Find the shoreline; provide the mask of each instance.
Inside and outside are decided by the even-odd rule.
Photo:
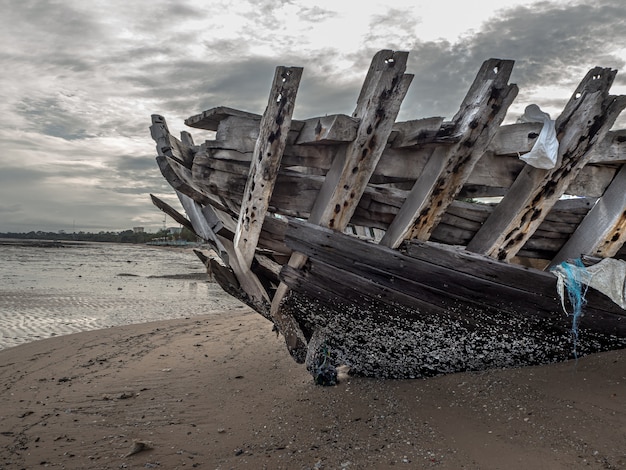
[[[212,315],[114,327],[32,342],[0,351],[0,468],[181,468],[264,468],[271,469],[370,468],[521,469],[622,468],[626,466],[626,350],[590,355],[573,362],[525,368],[454,374],[418,380],[379,380],[347,376],[336,387],[316,387],[307,371],[289,357],[282,337],[275,336],[269,322],[247,308],[243,310],[226,309]]]

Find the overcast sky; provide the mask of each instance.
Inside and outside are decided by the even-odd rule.
[[[0,32],[0,232],[122,230],[142,225],[152,232],[163,225],[163,216],[149,201],[152,192],[173,203],[172,192],[162,178],[155,162],[155,146],[149,135],[150,114],[164,114],[173,133],[185,130],[183,119],[207,109],[222,105],[262,114],[276,65],[304,66],[294,117],[299,119],[334,113],[351,114],[372,55],[381,48],[410,51],[407,73],[416,74],[399,116],[403,120],[435,116],[453,116],[482,62],[490,57],[516,60],[511,82],[519,84],[520,92],[506,119],[514,121],[529,103],[535,103],[556,117],[587,70],[597,65],[620,69],[611,93],[626,95],[626,3],[622,0],[597,0],[593,2],[500,0],[493,1],[351,0],[177,0],[0,0],[3,22]],[[202,132],[189,128],[197,143],[207,138]]]

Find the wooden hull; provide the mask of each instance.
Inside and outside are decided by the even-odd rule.
[[[215,254],[201,257],[223,289],[268,318],[284,337],[289,353],[319,378],[321,366],[328,367],[332,384],[335,365],[348,364],[354,373],[382,377],[419,377],[458,371],[554,362],[594,352],[626,347],[626,311],[599,292],[589,288],[580,320],[566,314],[557,291],[557,277],[548,271],[563,262],[583,256],[626,259],[626,130],[610,130],[626,103],[626,97],[608,94],[617,71],[598,67],[588,71],[553,125],[559,147],[552,168],[535,168],[517,158],[531,150],[542,132],[542,123],[501,125],[517,93],[517,86],[508,82],[514,61],[493,59],[485,60],[454,117],[449,122],[439,117],[395,122],[413,76],[405,73],[408,52],[383,50],[374,56],[353,113],[292,120],[302,68],[278,66],[263,116],[219,106],[185,120],[189,126],[211,132],[199,146],[186,131],[179,140],[170,133],[163,117],[154,114],[151,132],[157,146],[159,170],[176,192],[186,216],[153,195],[153,203],[207,242]]]
[[[287,244],[309,256],[305,269],[282,268],[281,279],[292,289],[283,305],[300,323],[311,338],[309,349],[309,365],[323,346],[329,348],[338,364],[348,364],[353,372],[369,376],[401,378],[430,376],[444,373],[547,363],[626,346],[626,316],[604,295],[592,290],[587,291],[588,304],[578,326],[579,334],[575,340],[572,332],[573,317],[564,313],[557,293],[555,276],[530,268],[522,268],[429,243],[411,247],[411,256],[299,221],[292,221],[286,235]]]

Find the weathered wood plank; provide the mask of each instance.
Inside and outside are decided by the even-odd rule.
[[[297,93],[303,69],[298,67],[277,67],[266,110],[261,121],[259,136],[256,144],[244,193],[234,240],[234,247],[239,256],[242,266],[251,266],[260,233],[272,194],[289,131]]]
[[[201,113],[190,117],[185,120],[185,124],[190,127],[213,131],[217,131],[221,122],[229,117],[233,116],[247,119],[260,121],[261,117],[260,115],[223,106],[212,108]]]
[[[496,155],[503,156],[507,155],[517,157],[521,154],[529,152],[534,145],[538,137],[542,127],[543,123],[519,123],[500,126],[489,146],[489,151]]]
[[[304,121],[304,125],[294,144],[304,145],[309,144],[333,144],[350,142],[355,139],[358,126],[358,119],[346,115],[338,114],[333,115],[308,119]]]
[[[518,123],[514,124],[501,126],[490,144],[489,149],[494,155],[503,156],[518,156],[531,150],[538,136],[542,126],[542,123]],[[609,131],[603,139],[591,149],[591,155],[589,159],[589,163],[621,163],[626,161],[626,130],[618,130],[614,131]]]
[[[534,129],[539,130],[535,122],[503,126],[499,128],[486,151],[476,164],[460,194],[470,197],[484,197],[504,195],[524,166],[517,154],[529,151],[536,139]],[[387,146],[382,155],[371,178],[369,183],[401,185],[403,189],[411,189],[435,149],[428,137],[425,144],[398,148]],[[221,122],[218,131],[219,140],[206,142],[196,157],[209,152],[212,158],[242,161],[250,161],[258,133],[260,119],[253,120],[230,115]],[[298,145],[287,143],[280,167],[300,166],[318,169],[318,174],[324,174],[329,168],[337,152],[344,150],[335,145]],[[616,169],[610,166],[586,165],[568,187],[566,194],[600,197],[614,175]],[[617,131],[611,131],[603,141],[601,146],[593,147],[590,163],[606,161],[611,162],[626,158],[626,139]],[[395,146],[399,135],[398,128],[410,128],[411,121],[395,124],[388,142]],[[314,132],[312,123],[325,118],[315,118],[302,123],[301,135]],[[429,118],[421,121],[439,121],[439,118]],[[355,119],[353,123],[355,132],[359,121]],[[343,115],[344,120],[353,119]],[[340,138],[337,132],[333,139]],[[334,115],[327,118],[334,119]]]
[[[359,125],[355,139],[347,145],[344,158],[335,158],[313,207],[309,220],[341,231],[348,223],[381,156],[405,95],[412,79],[412,75],[404,75],[408,53],[385,50],[377,53],[374,58],[359,97],[353,117],[360,119]]]
[[[389,140],[389,144],[394,148],[422,145],[435,140],[443,122],[443,117],[432,117],[408,121],[396,122],[392,129]]]
[[[455,127],[453,134],[460,136],[459,142],[449,148],[438,147],[427,163],[422,173],[416,181],[406,201],[381,241],[383,245],[395,248],[406,238],[415,238],[427,240],[450,204],[461,190],[478,160],[483,154],[505,116],[508,108],[516,96],[518,90],[516,85],[509,85],[508,81],[513,67],[513,61],[507,60],[491,59],[484,62],[477,76],[454,119]]]
[[[471,305],[518,313],[522,311],[529,315],[553,316],[559,309],[560,302],[556,292],[556,278],[551,274],[495,261],[488,263],[483,255],[467,254],[462,251],[433,245],[415,245],[411,258],[387,247],[357,240],[352,237],[291,218],[284,238],[289,247],[312,258],[312,262],[322,262],[340,269],[350,266],[351,275],[358,276],[386,289],[403,292],[429,303],[443,305],[447,302],[461,301]],[[597,312],[615,312],[614,306],[610,300],[599,300],[594,297],[594,304],[589,308]]]
[[[514,257],[539,226],[549,211],[590,158],[590,151],[597,142],[602,140],[626,104],[626,96],[615,97],[608,94],[616,72],[610,69],[594,68],[584,78],[556,122],[557,136],[559,140],[559,158],[557,166],[551,170],[538,169],[528,166],[524,168],[506,195],[468,246],[468,250],[488,255],[503,260],[509,260]]]
[[[584,219],[573,234],[553,259],[550,266],[554,266],[569,259],[574,259],[584,255],[607,257],[612,257],[619,251],[626,240],[626,165],[622,167],[604,194],[597,202]]]

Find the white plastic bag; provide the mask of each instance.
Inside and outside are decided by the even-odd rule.
[[[524,115],[519,118],[517,122],[543,122],[543,127],[531,151],[519,157],[519,158],[535,168],[546,169],[551,169],[556,166],[558,155],[558,141],[556,137],[555,121],[551,120],[550,115],[544,112],[534,103],[526,107]]]

